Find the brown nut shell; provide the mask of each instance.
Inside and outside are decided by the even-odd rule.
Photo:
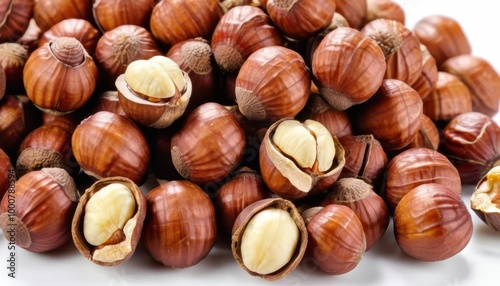
[[[134,182],[127,178],[123,177],[107,177],[99,180],[92,184],[84,193],[81,197],[73,217],[71,227],[71,231],[73,242],[80,253],[88,260],[99,265],[108,266],[112,266],[120,264],[128,260],[133,254],[139,241],[146,214],[146,210],[147,206],[145,197],[140,188]],[[86,240],[83,233],[83,222],[85,214],[85,207],[91,197],[98,192],[104,187],[113,183],[123,184],[130,189],[136,202],[136,207],[134,214],[124,226],[123,231],[125,236],[124,240],[115,244],[111,244],[97,247],[89,244]]]
[[[139,184],[144,180],[149,165],[150,151],[145,137],[141,130],[127,117],[108,111],[101,111],[91,115],[82,121],[75,130],[72,136],[72,149],[75,157],[78,163],[84,172],[96,179],[107,177],[121,176],[126,177]]]
[[[279,32],[272,23],[268,15],[259,8],[247,5],[234,7],[221,17],[214,30],[211,40],[211,44],[215,60],[221,71],[228,73],[237,73],[244,62],[253,52],[263,47],[270,46],[279,46],[283,45],[283,41]]]
[[[302,214],[306,222],[308,234],[308,244],[304,260],[305,259],[309,260],[322,271],[331,275],[339,275],[347,273],[354,269],[360,262],[366,250],[366,239],[362,222],[359,219],[357,214],[347,206],[339,204],[328,204],[323,207],[313,207],[305,210]]]
[[[491,117],[479,112],[466,112],[455,117],[445,126],[441,133],[441,137],[440,152],[446,156],[458,170],[461,178],[462,183],[475,185],[492,167],[497,165],[500,158],[500,127]]]
[[[441,261],[449,258],[457,254],[466,247],[472,237],[473,229],[473,225],[470,213],[460,196],[446,186],[441,184],[432,183],[421,185],[413,189],[406,195],[402,199],[396,208],[394,215],[394,234],[398,245],[404,253],[416,259],[424,261]]]
[[[20,38],[28,28],[30,20],[33,14],[33,7],[35,1],[31,0],[11,0],[7,1],[3,1],[0,5],[0,42],[14,42]]]
[[[448,59],[440,66],[440,70],[447,72],[456,76],[467,86],[470,92],[472,103],[472,110],[491,116],[498,112],[500,99],[500,75],[490,63],[485,59],[481,57],[469,54],[466,54],[453,57]]]
[[[268,120],[272,122],[282,118],[296,116],[304,107],[308,99],[310,92],[311,80],[308,69],[302,57],[296,52],[290,49],[279,46],[272,46],[259,49],[250,55],[243,64],[240,69],[236,78],[235,87],[235,94],[239,109],[244,116],[251,120],[259,121]]]
[[[23,77],[27,95],[39,109],[45,112],[59,114],[63,114],[72,112],[78,109],[89,101],[97,85],[98,71],[93,59],[78,40],[74,38],[64,37],[60,37],[35,50],[28,59],[25,65]]]
[[[101,31],[106,32],[122,25],[136,25],[149,28],[149,20],[153,9],[157,1],[153,0],[94,0],[92,6],[92,10],[93,18]]]
[[[277,280],[284,277],[292,272],[300,263],[305,253],[308,240],[308,233],[303,219],[294,204],[288,200],[280,198],[267,198],[255,202],[245,207],[237,217],[234,223],[232,231],[232,239],[231,248],[233,256],[240,267],[253,276],[257,276],[272,281]],[[252,217],[263,210],[269,208],[275,208],[287,211],[297,225],[300,235],[299,241],[292,257],[287,264],[277,271],[273,273],[263,275],[250,271],[245,265],[242,260],[241,253],[241,239],[244,233],[248,223]]]
[[[94,55],[95,49],[101,34],[92,24],[92,23],[84,19],[71,18],[69,19],[65,19],[59,22],[46,31],[42,34],[38,43],[38,47],[40,47],[47,43],[52,41],[58,37],[71,37],[75,38],[80,41],[90,55]]]
[[[144,246],[146,251],[157,261],[167,267],[174,268],[187,268],[195,265],[205,258],[215,244],[217,232],[215,209],[209,196],[198,185],[186,180],[174,180],[166,182],[151,190],[146,194],[147,206],[147,214],[141,237],[141,242]]]
[[[200,185],[217,182],[229,175],[232,170],[239,164],[243,156],[246,141],[245,132],[233,113],[220,104],[213,102],[209,102],[199,106],[187,116],[181,128],[172,136],[170,150],[174,166],[178,173],[184,178]]]
[[[437,151],[427,148],[419,147],[406,150],[393,157],[387,166],[386,171],[385,189],[383,195],[390,209],[394,210],[402,198],[410,191],[420,185],[428,183],[437,183],[445,185],[458,195],[461,195],[462,187],[459,172],[446,156]]]
[[[12,189],[15,193],[7,192],[0,204],[0,226],[7,240],[30,252],[46,252],[57,249],[71,239],[71,222],[78,200],[78,193],[72,177],[65,170],[58,168],[43,168],[45,169],[30,172],[20,178]],[[13,233],[15,236],[13,241],[11,238]],[[14,214],[10,210],[15,210]]]
[[[314,82],[317,86],[320,93],[331,106],[337,110],[345,110],[353,105],[361,103],[367,100],[377,91],[383,79],[386,68],[386,64],[385,57],[382,51],[375,41],[359,31],[349,27],[339,27],[326,35],[322,40],[316,49],[313,55],[311,67]]]

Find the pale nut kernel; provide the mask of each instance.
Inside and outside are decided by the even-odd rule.
[[[285,154],[293,158],[300,168],[307,169],[316,169],[322,172],[326,172],[331,168],[333,160],[335,156],[335,145],[332,137],[328,130],[319,122],[312,120],[307,120],[303,123],[296,120],[285,120],[277,127],[272,139],[275,145]]]
[[[263,275],[272,273],[280,269],[288,263],[291,259],[299,242],[300,235],[299,230],[295,222],[289,213],[285,210],[274,208],[268,208],[258,213],[250,219],[241,239],[241,253],[243,264],[250,270],[259,274]]]
[[[110,240],[118,240],[118,242],[125,240],[125,235],[123,229],[127,227],[127,223],[134,215],[136,208],[136,202],[131,190],[125,185],[118,183],[113,183],[104,187],[90,198],[85,207],[85,213],[83,221],[83,232],[85,240],[90,244],[94,246],[99,246],[113,243],[117,241],[110,242]]]
[[[500,229],[500,166],[496,166],[491,169],[488,172],[478,183],[470,199],[470,207],[483,222],[493,229],[499,231]]]
[[[128,85],[130,89],[140,96],[143,97],[152,102],[158,102],[165,101],[174,96],[184,89],[185,86],[183,73],[176,63],[164,56],[155,56],[147,60],[136,60],[129,64],[125,72],[125,81]]]

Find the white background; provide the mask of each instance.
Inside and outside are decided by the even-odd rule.
[[[394,242],[392,222],[385,235],[379,243],[366,253],[356,268],[347,274],[336,276],[329,276],[318,271],[306,264],[302,264],[293,272],[281,280],[270,282],[263,279],[250,276],[236,264],[229,250],[217,244],[208,257],[198,264],[187,269],[168,269],[157,263],[139,246],[132,258],[125,263],[114,267],[105,267],[96,265],[84,259],[70,242],[57,251],[44,254],[33,254],[17,247],[16,279],[7,278],[6,260],[8,255],[6,238],[0,234],[0,285],[154,285],[183,285],[187,284],[226,285],[385,285],[498,285],[498,273],[500,269],[500,233],[490,229],[472,213],[474,225],[473,237],[467,247],[457,255],[447,260],[439,262],[420,262],[405,256]],[[462,1],[452,0],[397,0],[406,11],[406,25],[410,28],[422,17],[433,14],[443,14],[454,18],[460,22],[472,45],[473,54],[486,58],[499,72],[500,60],[498,38],[499,20],[497,2],[489,0]],[[472,186],[463,186],[463,199],[468,206]],[[495,119],[499,122],[498,114]]]

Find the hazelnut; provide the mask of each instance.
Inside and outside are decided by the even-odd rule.
[[[72,220],[71,232],[74,244],[80,253],[89,260],[99,265],[112,266],[125,262],[132,256],[138,243],[146,213],[146,201],[142,192],[134,182],[124,177],[108,177],[97,181],[88,188],[81,197]]]
[[[242,6],[237,6],[227,11],[218,22],[214,30],[210,41],[215,60],[218,66],[223,73],[233,74],[238,72],[245,61],[252,53],[261,48],[269,46],[283,46],[282,36],[272,23],[267,13],[263,12],[262,9],[248,5]]]
[[[74,156],[83,171],[87,174],[96,179],[118,176],[127,177],[139,185],[142,183],[145,178],[149,165],[150,155],[150,151],[145,137],[141,130],[127,117],[108,111],[101,111],[91,115],[85,119],[78,125],[73,133],[71,140],[71,144]]]
[[[0,203],[0,226],[8,241],[12,241],[18,246],[30,252],[46,252],[57,249],[71,239],[71,221],[79,199],[74,179],[64,170],[59,168],[43,168],[43,169],[30,172],[19,178],[14,185],[15,195],[7,192]],[[15,235],[14,240],[9,236]],[[14,232],[8,231],[14,229]]]
[[[470,207],[479,218],[491,228],[497,231],[500,231],[500,191],[499,184],[500,166],[495,166],[478,182],[470,199]]]
[[[366,240],[362,224],[353,210],[346,206],[338,204],[328,204],[323,207],[314,207],[305,210],[302,214],[307,227],[308,237],[307,249],[303,260],[309,260],[322,271],[331,275],[338,275],[347,273],[354,269],[360,262],[366,250]]]
[[[302,57],[296,52],[287,48],[278,46],[272,46],[259,49],[250,55],[243,64],[240,69],[236,78],[235,87],[235,91],[236,101],[240,110],[243,115],[251,120],[258,121],[268,120],[272,122],[287,117],[294,117],[302,110],[306,103],[310,93],[311,79],[305,63]]]
[[[440,67],[440,70],[447,72],[456,76],[468,87],[471,96],[472,104],[472,111],[475,111],[483,113],[489,116],[493,116],[499,110],[500,88],[500,75],[490,63],[485,59],[478,56],[468,54],[464,54],[447,59]]]
[[[183,72],[177,64],[172,60],[164,56],[154,56],[146,60],[136,60],[131,62],[127,67],[124,73],[117,78],[115,82],[119,97],[120,104],[127,116],[142,125],[157,128],[165,128],[169,126],[176,120],[183,115],[190,100],[192,89],[192,84],[190,78],[187,73]]]
[[[214,207],[208,195],[198,186],[190,181],[182,180],[176,180],[163,183],[146,193],[147,213],[140,242],[144,245],[146,251],[158,262],[168,267],[177,268],[186,268],[196,264],[206,257],[214,245],[216,238],[216,219]]]
[[[334,184],[320,204],[323,207],[329,204],[338,204],[347,206],[353,211],[359,219],[362,225],[366,240],[366,250],[368,250],[380,240],[388,227],[390,219],[389,210],[383,198],[373,190],[373,186],[358,178],[341,178]]]
[[[220,104],[213,102],[209,102],[199,106],[188,115],[180,129],[172,136],[169,150],[175,170],[185,179],[200,185],[205,185],[211,183],[216,183],[230,174],[241,161],[245,147],[245,132],[233,113]]]
[[[394,234],[398,245],[402,251],[411,257],[424,261],[439,261],[447,259],[457,254],[465,248],[472,237],[473,227],[471,216],[461,197],[448,187],[441,184],[431,183],[420,185],[410,191],[401,199],[394,212]]]
[[[287,275],[297,267],[303,257],[307,244],[308,237],[305,225],[303,220],[293,203],[285,199],[279,198],[270,198],[257,201],[245,207],[237,217],[232,230],[232,242],[231,247],[233,256],[241,268],[251,275],[260,277],[269,280],[277,280]]]
[[[374,40],[355,29],[348,27],[339,27],[326,35],[322,40],[314,52],[311,65],[312,73],[314,82],[318,88],[319,92],[332,107],[337,110],[345,110],[354,105],[364,102],[374,95],[382,82],[386,68],[385,56],[380,48]],[[365,0],[361,1],[365,4]]]
[[[272,192],[287,199],[294,200],[322,192],[331,186],[339,176],[345,162],[343,147],[333,135],[319,122],[312,120],[307,120],[303,122],[293,119],[283,119],[276,122],[268,128],[260,146],[259,157],[259,162],[262,178]]]
[[[411,143],[417,135],[421,125],[423,110],[423,104],[419,94],[405,82],[395,79],[385,79],[379,87],[377,92],[367,101],[355,107],[353,112],[357,115],[353,121],[357,133],[362,134],[372,134],[380,143],[386,152],[402,149]]]
[[[386,171],[385,190],[384,188],[383,196],[391,210],[394,210],[404,195],[419,185],[429,183],[437,183],[445,185],[458,195],[461,195],[462,187],[459,172],[446,156],[437,151],[427,148],[419,147],[405,150],[397,155],[388,163]]]
[[[500,140],[497,139],[500,135],[500,128],[496,122],[490,117],[480,112],[467,112],[454,117],[443,129],[441,133],[441,141],[439,149],[441,153],[448,157],[448,158],[458,170],[462,183],[475,185],[492,167],[497,165],[500,158]]]

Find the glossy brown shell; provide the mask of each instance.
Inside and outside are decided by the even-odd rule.
[[[52,112],[60,114],[72,112],[83,106],[91,97],[97,85],[98,71],[96,66],[92,58],[87,52],[79,41],[74,38],[60,37],[35,50],[30,56],[26,62],[23,76],[26,92],[31,101],[39,108],[47,112]]]
[[[215,210],[210,198],[200,187],[193,183],[185,180],[175,180],[164,183],[148,192],[146,196],[147,204],[147,213],[141,237],[141,242],[148,253],[158,262],[170,268],[185,268],[195,265],[205,258],[213,247],[217,236]]]
[[[147,142],[141,130],[127,117],[107,111],[100,111],[88,117],[81,122],[74,131],[72,138],[72,147],[74,155],[82,170],[93,177],[99,179],[107,177],[120,176],[127,177],[139,185],[145,177],[149,165],[150,153]]]
[[[9,0],[1,2],[0,6],[0,42],[14,42],[20,38],[28,28],[30,20],[33,14],[34,0]]]

